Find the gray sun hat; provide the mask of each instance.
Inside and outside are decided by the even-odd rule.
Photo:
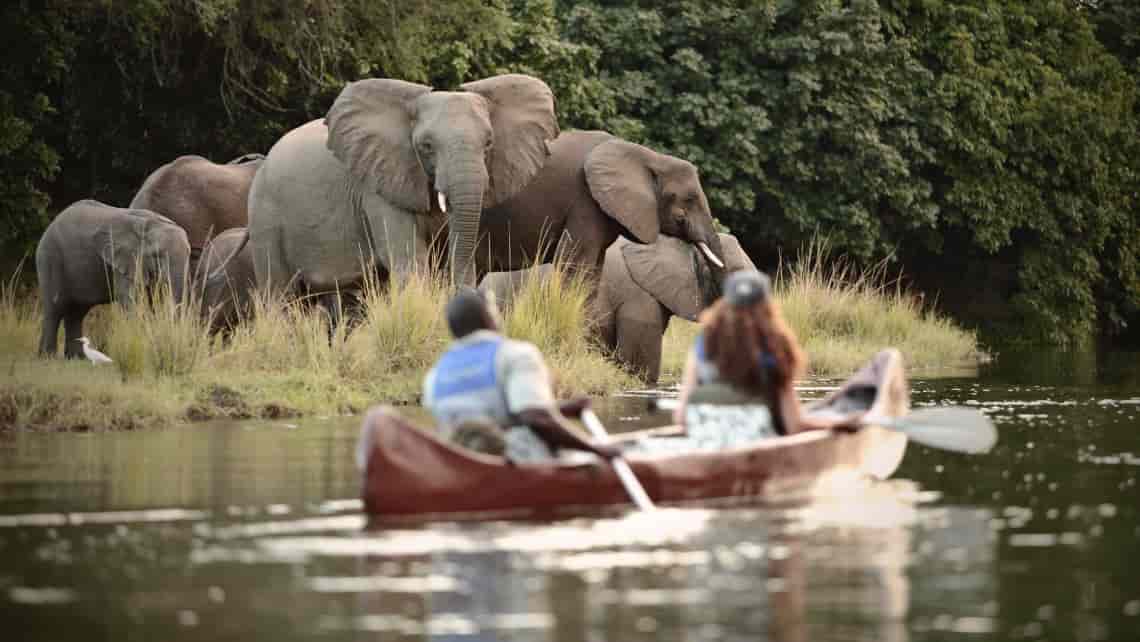
[[[723,286],[724,296],[729,303],[738,307],[750,305],[768,298],[771,292],[771,282],[769,277],[764,273],[754,269],[745,269],[733,272],[726,277]]]

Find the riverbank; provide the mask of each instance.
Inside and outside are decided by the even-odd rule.
[[[920,297],[903,289],[898,278],[891,275],[885,262],[866,270],[859,270],[829,255],[823,242],[814,242],[807,247],[796,261],[786,265],[776,274],[774,289],[786,321],[797,337],[807,358],[808,375],[825,377],[843,377],[857,369],[882,347],[897,347],[904,355],[908,374],[934,375],[967,372],[989,357],[979,347],[976,333],[965,330],[948,317],[938,314]],[[686,351],[697,331],[697,325],[676,319],[670,325],[663,349],[662,376],[675,380],[681,375]]]
[[[0,429],[67,430],[74,431],[139,428],[210,419],[358,414],[374,403],[417,404],[423,375],[447,344],[448,337],[441,313],[448,291],[439,280],[421,274],[380,293],[379,288],[366,287],[362,320],[349,331],[341,327],[330,344],[324,313],[311,306],[258,299],[254,319],[238,327],[227,340],[207,335],[195,310],[173,307],[162,296],[153,308],[128,311],[104,305],[89,314],[84,333],[116,363],[98,367],[84,361],[36,358],[40,321],[36,297],[18,295],[12,281],[0,289],[0,352],[10,362],[0,365]],[[932,314],[903,292],[890,290],[881,274],[856,275],[826,271],[809,257],[777,278],[777,295],[811,359],[811,374],[843,377],[884,345],[898,346],[914,370],[977,362],[976,336]],[[586,284],[558,271],[552,279],[528,283],[504,316],[508,335],[538,344],[552,366],[559,395],[582,394],[602,396],[642,386],[634,376],[611,363],[584,333]],[[666,337],[663,386],[674,381],[696,326],[676,320]]]

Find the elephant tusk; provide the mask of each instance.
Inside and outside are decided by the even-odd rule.
[[[437,192],[437,196],[439,208],[441,212],[445,214],[447,213],[446,196],[441,192]]]
[[[706,243],[702,242],[698,242],[697,244],[699,248],[709,261],[719,268],[723,269],[725,265],[712,251]]]

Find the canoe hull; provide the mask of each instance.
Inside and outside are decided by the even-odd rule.
[[[379,518],[458,519],[469,518],[566,516],[629,503],[628,495],[610,466],[600,463],[572,466],[551,463],[508,465],[504,460],[456,448],[400,419],[392,419],[386,429],[375,431],[365,477],[363,497],[366,512]],[[899,466],[906,446],[906,435],[875,426],[867,426],[855,432],[810,431],[725,451],[663,455],[631,454],[627,460],[650,497],[658,504],[684,504],[714,500],[749,503],[797,496],[831,480],[870,476],[885,479]],[[868,410],[878,415],[897,416],[907,411],[907,389],[898,352],[886,349],[830,396],[808,410],[824,411],[844,404],[846,391],[874,386],[876,392]]]

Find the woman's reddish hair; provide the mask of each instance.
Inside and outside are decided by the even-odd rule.
[[[770,397],[803,373],[804,359],[794,334],[784,321],[778,304],[769,296],[749,306],[737,307],[721,298],[701,315],[706,358],[715,364],[722,379],[743,391]],[[771,355],[775,367],[767,368],[762,365],[764,354]]]

